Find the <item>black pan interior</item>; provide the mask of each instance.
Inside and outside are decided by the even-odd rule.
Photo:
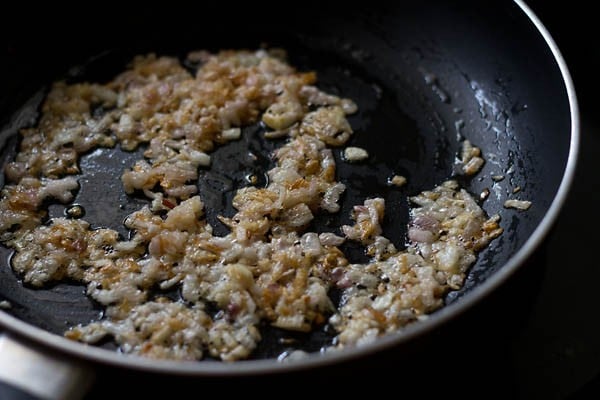
[[[345,9],[330,6],[318,13],[300,9],[295,19],[282,22],[257,18],[250,9],[231,16],[231,24],[243,27],[243,35],[207,21],[202,24],[167,22],[164,29],[139,33],[151,15],[142,15],[118,36],[89,32],[89,45],[84,48],[69,42],[69,31],[57,30],[36,42],[10,35],[1,58],[9,73],[1,77],[0,112],[4,127],[0,137],[2,166],[14,155],[18,128],[33,124],[48,84],[55,79],[105,81],[117,74],[135,54],[152,52],[180,56],[193,49],[255,48],[264,43],[285,48],[293,66],[317,71],[320,87],[358,102],[360,112],[349,119],[355,132],[349,144],[366,148],[371,156],[367,164],[349,164],[340,160],[340,150],[336,150],[338,179],[348,186],[339,215],[318,217],[314,227],[320,231],[333,231],[348,221],[351,208],[368,197],[383,196],[386,200],[384,232],[399,248],[404,246],[408,216],[407,196],[432,187],[453,176],[456,156],[465,137],[482,149],[486,160],[483,170],[472,179],[458,178],[463,186],[476,196],[486,187],[492,194],[481,204],[488,214],[500,213],[505,233],[480,255],[462,290],[448,294],[447,303],[454,302],[494,274],[520,249],[544,216],[561,182],[569,149],[570,115],[566,92],[558,67],[540,35],[515,4],[446,3],[434,1],[411,5]],[[99,318],[102,310],[85,297],[82,286],[61,283],[40,291],[23,286],[9,267],[10,251],[0,246],[0,298],[10,301],[13,306],[8,312],[25,321],[60,335],[67,327]],[[232,215],[230,202],[235,190],[244,185],[246,174],[262,175],[270,167],[268,153],[282,142],[264,141],[260,125],[245,128],[242,139],[213,152],[213,168],[202,172],[198,183],[209,221],[220,235],[227,231],[216,219],[217,214]],[[81,188],[74,202],[83,206],[92,225],[110,227],[128,235],[121,221],[147,200],[123,194],[119,178],[124,168],[132,165],[140,154],[99,150],[82,157]],[[253,357],[259,358],[273,357],[290,348],[319,349],[332,338],[326,328],[309,335],[298,335],[265,328],[263,341]],[[516,197],[534,201],[528,212],[503,209],[504,200]],[[386,179],[396,172],[409,178],[407,186],[391,188]],[[359,247],[346,246],[352,260],[361,261],[364,257]],[[257,163],[239,155],[249,151],[264,155]],[[66,206],[50,205],[50,216],[62,216]],[[500,183],[491,179],[493,175],[506,176]],[[261,21],[251,25],[244,21]]]

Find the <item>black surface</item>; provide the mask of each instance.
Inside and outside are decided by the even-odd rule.
[[[0,399],[5,400],[39,400],[39,398],[31,395],[25,392],[20,389],[8,385],[3,382],[0,382]]]
[[[577,49],[581,38],[591,39],[591,13],[574,8],[554,7],[541,3],[532,5],[550,28],[562,49],[573,72],[581,99],[584,120],[582,155],[575,185],[560,219],[543,252],[500,291],[463,317],[435,334],[431,341],[414,345],[414,350],[391,351],[351,364],[294,375],[237,380],[235,383],[271,388],[274,379],[286,383],[298,391],[320,391],[326,388],[350,390],[356,385],[372,385],[375,394],[391,383],[396,390],[421,388],[426,394],[452,393],[466,397],[477,392],[477,397],[567,398],[570,394],[580,398],[597,395],[594,391],[600,385],[593,379],[599,373],[600,331],[595,316],[599,303],[596,297],[596,284],[600,279],[594,264],[586,261],[589,250],[594,248],[593,238],[582,237],[576,232],[589,224],[594,227],[593,210],[598,200],[598,183],[594,170],[599,125],[593,114],[595,91],[594,71],[598,68],[598,48]],[[176,392],[187,393],[214,385],[225,388],[230,382],[202,379],[190,380],[172,379],[111,369],[101,370],[99,379],[89,398],[104,398],[114,391],[113,382],[131,378],[141,394],[152,397],[173,393],[173,384],[182,385]],[[424,378],[422,373],[433,367],[437,372],[434,378]],[[547,143],[538,143],[543,150]],[[472,389],[486,389],[483,393]]]

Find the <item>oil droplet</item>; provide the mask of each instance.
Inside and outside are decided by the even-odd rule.
[[[431,85],[437,82],[437,78],[434,74],[425,72],[423,75],[424,80],[427,85]]]
[[[528,105],[527,104],[523,104],[515,103],[511,108],[511,113],[512,111],[513,115],[516,115],[528,109]]]
[[[435,85],[431,85],[431,87],[434,92],[443,103],[450,103],[451,101],[449,94],[437,84],[433,84]]]
[[[247,182],[253,185],[256,185],[258,181],[258,177],[254,174],[247,174],[245,178]]]
[[[446,103],[451,103],[450,95],[442,88],[436,75],[432,73],[427,72],[422,69],[421,68],[421,72],[423,76],[425,83],[430,86],[433,92],[437,95],[441,102]]]
[[[85,214],[85,210],[81,205],[75,204],[65,209],[65,215],[69,218],[77,219],[83,217]]]

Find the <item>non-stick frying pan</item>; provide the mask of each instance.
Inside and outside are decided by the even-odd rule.
[[[110,342],[98,348],[70,341],[59,336],[69,326],[98,318],[102,311],[85,296],[83,286],[62,283],[40,290],[23,286],[9,266],[10,250],[0,248],[0,300],[8,300],[13,307],[0,312],[0,324],[8,333],[0,338],[0,378],[11,385],[48,398],[66,396],[76,378],[72,362],[94,362],[161,373],[204,376],[267,373],[346,362],[389,347],[399,347],[429,332],[473,305],[504,282],[540,244],[560,210],[573,176],[578,140],[577,103],[568,70],[548,32],[523,2],[447,2],[425,1],[409,5],[345,7],[341,5],[265,11],[242,6],[234,12],[219,6],[181,13],[147,11],[119,23],[118,31],[106,13],[102,26],[70,19],[43,24],[47,31],[34,41],[11,35],[0,56],[5,72],[1,78],[0,110],[4,125],[0,138],[2,164],[14,155],[18,129],[33,123],[48,84],[55,79],[105,81],[117,74],[135,54],[154,52],[179,56],[193,49],[255,48],[263,43],[287,49],[292,66],[318,71],[319,87],[356,101],[360,112],[349,119],[356,133],[349,144],[366,148],[371,155],[368,165],[354,165],[338,161],[337,178],[349,186],[339,215],[315,221],[316,230],[347,223],[351,207],[370,196],[385,196],[387,206],[383,232],[402,248],[408,219],[407,196],[429,188],[454,175],[455,160],[463,137],[481,148],[487,161],[483,169],[471,179],[460,178],[460,183],[474,195],[489,187],[491,195],[481,204],[488,214],[501,213],[504,234],[479,255],[463,289],[447,294],[446,306],[428,318],[371,345],[322,355],[317,351],[331,340],[331,334],[322,330],[308,335],[295,335],[265,327],[264,338],[251,360],[233,363],[160,361],[118,354]],[[231,215],[230,199],[248,173],[260,174],[266,172],[269,152],[279,144],[262,139],[260,125],[244,129],[243,139],[215,150],[212,170],[202,172],[198,183],[207,211],[207,217],[217,234],[226,232],[215,215]],[[100,149],[81,158],[80,190],[75,201],[86,209],[86,219],[96,226],[112,227],[127,235],[121,221],[146,200],[125,195],[119,179],[123,168],[131,165],[140,154]],[[276,362],[276,356],[291,348],[279,339],[291,337],[295,347],[315,352],[305,359],[286,363]],[[518,197],[534,202],[527,212],[505,209],[502,204],[520,187]],[[403,190],[392,190],[386,182],[392,171],[399,171],[409,179]],[[246,163],[238,156],[250,148],[265,155],[265,163]],[[62,216],[65,206],[50,204],[50,216]],[[359,249],[347,247],[351,260],[363,257]],[[16,359],[21,360],[18,368],[4,369]],[[506,178],[500,182],[491,178],[498,174]],[[85,38],[72,39],[82,31]],[[79,368],[81,380],[86,369]]]

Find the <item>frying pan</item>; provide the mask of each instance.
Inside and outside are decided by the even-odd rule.
[[[263,327],[263,340],[250,360],[228,364],[210,360],[198,362],[175,362],[120,355],[110,341],[97,347],[69,341],[60,335],[67,327],[99,318],[102,310],[85,297],[82,285],[61,283],[40,290],[24,286],[10,268],[10,250],[0,248],[0,300],[8,300],[12,306],[0,312],[0,325],[7,331],[0,338],[0,398],[17,393],[57,399],[80,395],[95,363],[160,373],[199,376],[233,376],[281,372],[350,362],[364,355],[404,345],[435,330],[479,302],[511,276],[538,247],[559,213],[574,173],[578,141],[578,112],[575,94],[567,67],[549,33],[524,2],[441,2],[431,0],[408,5],[373,5],[347,8],[338,4],[272,14],[240,5],[235,13],[215,5],[182,16],[166,11],[159,16],[148,10],[120,25],[118,32],[90,29],[85,22],[54,20],[42,38],[31,40],[10,35],[1,55],[6,71],[1,81],[0,110],[4,127],[0,136],[2,165],[14,156],[19,128],[33,124],[50,81],[107,81],[123,69],[134,54],[151,52],[180,56],[194,49],[255,48],[263,43],[287,49],[291,65],[317,71],[319,87],[357,102],[360,113],[349,118],[355,134],[348,144],[366,148],[371,156],[367,164],[345,164],[336,149],[338,179],[348,185],[340,214],[316,220],[314,229],[327,230],[349,222],[350,208],[367,197],[382,196],[386,199],[385,233],[399,248],[404,246],[408,216],[407,196],[430,188],[454,175],[455,158],[464,137],[481,148],[487,161],[482,170],[471,179],[458,177],[462,186],[475,196],[489,187],[491,194],[481,205],[489,215],[500,213],[505,233],[480,254],[462,289],[446,295],[446,306],[424,320],[366,346],[321,355],[318,350],[331,340],[331,332],[323,331],[300,335]],[[216,218],[217,214],[232,215],[231,198],[249,172],[261,176],[268,168],[268,153],[282,143],[262,140],[260,125],[244,128],[242,140],[217,149],[212,155],[214,168],[201,172],[198,186],[216,235],[227,232]],[[124,195],[119,178],[124,168],[132,165],[140,153],[98,150],[81,157],[80,189],[74,202],[83,206],[92,225],[110,227],[126,235],[122,222],[125,216],[145,203],[144,199]],[[530,200],[534,205],[526,212],[502,208],[505,200],[514,197]],[[311,351],[308,357],[291,362],[277,362],[276,356],[296,348]],[[399,191],[386,185],[392,170],[408,177],[408,184]],[[238,155],[249,149],[265,155],[263,162],[247,163]],[[347,244],[350,261],[361,261],[361,251]],[[50,216],[62,216],[66,207],[54,204],[49,206]],[[85,32],[85,46],[73,41],[74,32]],[[227,15],[227,23],[211,16]],[[492,177],[497,175],[506,177],[497,183]]]

